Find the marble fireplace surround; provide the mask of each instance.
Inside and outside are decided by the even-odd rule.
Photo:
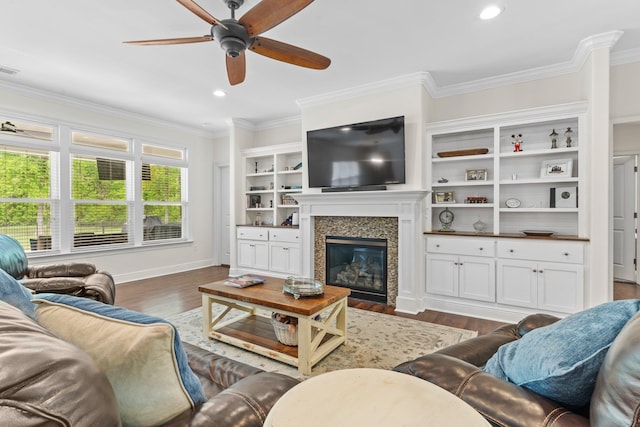
[[[315,217],[334,217],[338,221],[343,217],[362,217],[397,218],[397,294],[394,301],[389,301],[398,311],[416,314],[421,310],[421,301],[424,291],[422,272],[422,201],[429,192],[425,190],[370,191],[335,193],[304,193],[293,196],[300,204],[301,270],[304,277],[314,277],[316,254]],[[370,234],[365,237],[375,237]],[[323,218],[323,222],[329,218]]]

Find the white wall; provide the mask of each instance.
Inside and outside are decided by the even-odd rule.
[[[640,61],[611,67],[610,76],[611,74],[611,86],[610,117],[615,120],[627,117],[640,117]]]
[[[192,241],[168,246],[149,247],[118,250],[109,250],[84,254],[75,254],[40,257],[29,260],[33,264],[71,260],[82,260],[95,263],[99,268],[111,272],[115,277],[117,283],[197,268],[212,264],[214,247],[213,242],[213,205],[212,201],[213,165],[218,156],[227,156],[223,161],[228,162],[227,148],[222,144],[212,142],[213,138],[205,132],[163,122],[142,116],[63,98],[57,99],[40,92],[22,92],[0,86],[0,98],[5,112],[50,119],[56,122],[117,132],[121,132],[123,136],[142,138],[165,145],[187,148],[189,161],[189,234]]]
[[[615,124],[613,128],[614,154],[625,154],[634,153],[632,154],[640,153],[640,116],[637,122]]]

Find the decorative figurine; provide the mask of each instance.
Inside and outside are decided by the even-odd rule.
[[[442,177],[436,182],[441,183],[447,183],[448,181],[449,180],[443,177]]]
[[[571,137],[573,134],[573,130],[572,132],[571,127],[568,127],[564,134],[564,135],[566,138],[566,147],[569,148],[572,146],[572,141]]]
[[[551,149],[556,149],[557,147],[557,139],[558,133],[553,129],[551,134],[549,136],[551,139]]]
[[[513,138],[512,144],[514,145],[514,152],[519,152],[523,151],[522,148],[523,141],[521,140],[522,136],[522,134],[512,134],[512,138]]]

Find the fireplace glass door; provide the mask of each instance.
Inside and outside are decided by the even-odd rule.
[[[378,302],[386,302],[387,284],[387,239],[358,238],[348,237],[326,236],[326,284],[351,288],[353,297]]]

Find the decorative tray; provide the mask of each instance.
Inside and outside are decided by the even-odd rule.
[[[296,300],[302,297],[318,296],[324,294],[324,287],[323,283],[316,279],[299,277],[288,277],[285,281],[283,288],[283,293],[287,293],[293,295]]]
[[[454,157],[461,156],[478,155],[487,154],[489,150],[488,148],[475,148],[471,149],[457,150],[451,151],[439,152],[437,153],[438,157]]]
[[[524,230],[521,232],[528,236],[550,236],[554,234],[554,232],[553,231],[539,230]]]

